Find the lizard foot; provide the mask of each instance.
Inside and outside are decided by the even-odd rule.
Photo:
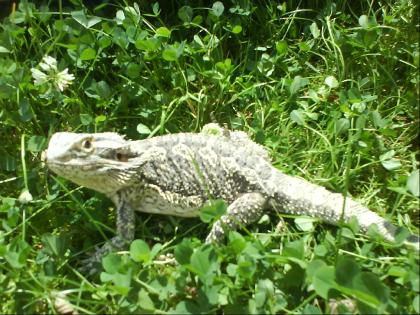
[[[105,245],[101,247],[99,246],[95,246],[95,250],[88,252],[87,257],[81,260],[80,262],[80,266],[78,269],[81,273],[85,275],[92,276],[99,273],[102,270],[101,265],[101,261],[104,254],[103,249],[106,245],[105,243]]]

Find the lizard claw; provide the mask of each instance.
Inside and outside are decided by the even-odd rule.
[[[101,264],[101,259],[93,255],[93,256],[86,258],[81,261],[81,266],[78,270],[83,274],[90,276],[92,276],[99,273],[102,269]]]
[[[92,275],[97,274],[102,270],[102,258],[115,249],[111,241],[110,243],[106,243],[102,246],[95,246],[96,251],[92,252],[88,258],[82,260],[81,263],[82,265],[79,270],[84,274]]]
[[[90,276],[97,274],[102,270],[101,262],[103,255],[102,250],[101,252],[102,247],[98,245],[96,245],[93,251],[89,251],[87,255],[87,258],[85,258],[80,261],[80,265],[81,265],[78,269],[81,273]]]

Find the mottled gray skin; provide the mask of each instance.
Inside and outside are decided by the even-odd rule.
[[[111,242],[98,251],[93,260],[99,261],[100,257],[114,248],[119,249],[123,248],[133,240],[135,227],[135,210],[145,212],[186,217],[198,216],[200,208],[209,201],[215,199],[224,199],[228,205],[227,213],[214,224],[206,240],[208,242],[220,240],[224,235],[224,230],[236,229],[255,221],[269,208],[286,213],[306,215],[319,218],[333,224],[338,224],[342,218],[347,223],[353,215],[357,219],[362,230],[366,230],[374,223],[386,240],[394,241],[396,227],[375,213],[350,198],[344,199],[341,194],[329,192],[325,188],[282,173],[270,164],[267,152],[263,148],[249,139],[245,133],[224,131],[213,133],[214,129],[206,130],[199,134],[183,133],[163,136],[137,141],[126,140],[120,135],[113,133],[79,134],[75,133],[57,133],[52,136],[45,156],[48,167],[56,173],[78,184],[103,193],[113,200],[117,208],[117,234]],[[419,249],[418,237],[413,235],[408,238],[406,243]]]

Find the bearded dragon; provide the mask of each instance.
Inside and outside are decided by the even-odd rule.
[[[117,209],[117,235],[97,252],[92,260],[99,261],[102,256],[112,250],[125,248],[134,238],[135,224],[135,211],[184,217],[193,217],[198,216],[202,207],[211,200],[222,199],[228,204],[226,213],[215,222],[205,242],[220,241],[224,236],[226,231],[245,226],[259,219],[264,212],[270,209],[285,213],[315,217],[337,226],[341,222],[348,222],[352,217],[356,218],[362,231],[367,231],[370,226],[375,225],[384,239],[393,242],[398,228],[374,212],[351,198],[344,199],[342,194],[331,192],[324,188],[297,177],[286,175],[271,165],[269,155],[264,147],[252,141],[244,132],[224,130],[216,124],[206,126],[202,133],[182,133],[160,136],[138,141],[127,140],[117,133],[82,133],[58,132],[51,137],[45,157],[47,166],[55,173],[77,184],[103,193],[113,201]],[[411,235],[406,238],[405,243],[419,249],[419,236]]]

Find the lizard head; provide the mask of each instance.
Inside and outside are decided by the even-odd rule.
[[[45,163],[55,173],[79,185],[87,187],[106,194],[111,194],[122,188],[129,179],[130,173],[126,169],[129,165],[129,159],[131,158],[128,141],[118,134],[114,133],[98,133],[90,134],[63,132],[58,132],[51,137],[48,147],[44,154]]]

